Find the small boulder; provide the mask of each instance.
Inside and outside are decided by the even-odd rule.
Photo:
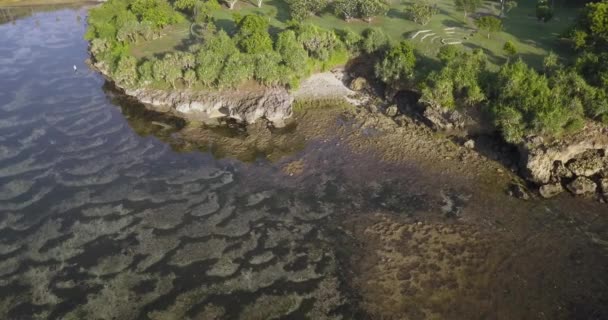
[[[553,183],[551,184],[547,184],[540,187],[539,191],[540,195],[544,198],[551,198],[556,196],[563,192],[564,190],[561,184],[557,183]]]
[[[567,186],[568,190],[574,194],[577,195],[583,195],[588,194],[595,193],[597,188],[596,184],[591,179],[584,177],[578,177]]]
[[[472,139],[467,140],[464,144],[464,148],[465,147],[469,149],[474,149],[475,147],[475,141]]]
[[[523,186],[519,184],[511,184],[508,194],[512,196],[519,199],[525,200],[529,200],[530,196],[528,190]]]
[[[564,178],[569,179],[574,177],[572,171],[566,168],[566,166],[560,161],[556,161],[554,165],[554,167],[551,173],[552,179],[552,180],[557,181],[559,181]]]
[[[395,105],[390,105],[385,111],[385,115],[389,117],[395,117],[398,113],[398,107]]]
[[[366,89],[370,86],[369,85],[366,79],[362,77],[357,77],[351,81],[349,86],[351,90],[356,91],[361,91]]]
[[[593,175],[601,171],[604,167],[604,160],[600,153],[595,150],[584,152],[584,153],[576,157],[573,161],[569,162],[566,166],[574,175],[579,176],[584,176],[588,177]]]

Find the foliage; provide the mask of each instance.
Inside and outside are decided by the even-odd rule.
[[[415,64],[416,64],[416,59],[413,46],[410,42],[404,40],[398,44],[390,48],[381,61],[378,62],[375,66],[375,75],[385,83],[396,86],[401,82],[407,82],[413,77]]]
[[[387,35],[380,29],[376,28],[369,28],[363,31],[363,40],[361,45],[364,52],[370,54],[385,50],[389,43],[389,39]]]
[[[154,61],[156,60],[145,60],[147,61],[143,61],[138,67],[137,70],[139,78],[141,84],[151,83],[154,79],[153,74],[153,69]]]
[[[467,17],[468,13],[474,13],[482,4],[482,0],[454,0],[455,5],[457,9],[464,12],[464,16]]]
[[[297,21],[301,21],[310,16],[321,13],[328,5],[328,0],[286,0],[288,5],[291,18]]]
[[[115,80],[119,83],[123,84],[127,86],[132,86],[136,84],[138,79],[137,65],[137,61],[133,56],[125,55],[118,61],[118,65],[113,75]]]
[[[196,79],[196,73],[194,70],[190,69],[188,69],[184,74],[184,82],[185,82],[187,87],[190,87],[195,83]]]
[[[382,0],[334,0],[332,3],[333,10],[335,14],[347,20],[355,18],[361,18],[369,22],[371,21],[372,17],[385,14],[388,10],[388,5]]]
[[[343,45],[335,33],[332,31],[322,29],[314,25],[307,24],[305,25],[301,25],[297,30],[297,38],[299,42],[301,42],[311,58],[317,59],[322,61],[327,60],[335,50],[340,49]]]
[[[476,24],[478,28],[487,32],[487,36],[489,40],[490,34],[496,32],[500,31],[502,28],[502,20],[493,16],[483,16],[475,21]]]
[[[218,80],[218,86],[221,88],[235,88],[247,80],[253,78],[254,70],[254,64],[250,56],[240,53],[236,53],[231,55],[227,58],[221,73],[220,74]]]
[[[443,66],[439,71],[431,72],[422,83],[422,91],[421,101],[432,106],[451,109],[457,107],[469,107],[480,103],[486,99],[481,86],[487,76],[487,58],[482,50],[477,50],[471,53],[458,50],[445,50],[441,55]]]
[[[261,16],[257,15],[247,15],[238,21],[237,20],[238,31],[236,35],[236,41],[240,48],[246,53],[256,54],[266,52],[272,50],[273,43],[268,32],[268,27],[269,25],[267,20]]]
[[[371,22],[372,18],[375,16],[385,15],[388,11],[388,5],[382,0],[358,0],[358,16],[368,22]]]
[[[503,47],[503,49],[508,56],[513,56],[517,54],[517,49],[513,43],[514,42],[508,41],[506,41]]]
[[[301,42],[298,41],[295,32],[291,30],[287,30],[280,33],[275,44],[275,49],[279,54],[281,58],[281,62],[292,74],[299,74],[303,73],[306,67],[306,62],[308,59],[308,55]]]
[[[361,45],[363,38],[359,33],[354,32],[350,30],[343,30],[345,31],[340,31],[339,34],[341,40],[349,51],[354,53],[358,53],[361,47]]]
[[[536,7],[536,15],[538,20],[543,22],[547,22],[551,20],[553,17],[553,10],[547,0],[539,0]]]
[[[455,59],[461,54],[462,54],[460,47],[458,47],[453,45],[449,45],[447,46],[442,46],[439,51],[437,58],[445,65],[449,63],[451,61]]]
[[[175,11],[173,7],[165,0],[135,0],[131,3],[130,8],[131,12],[137,16],[140,21],[148,21],[157,27],[161,28],[171,24],[174,24],[184,19],[181,15]]]
[[[176,0],[174,3],[174,7],[177,9],[187,11],[192,11],[195,7],[197,4],[198,0]]]
[[[426,1],[419,1],[411,5],[407,12],[411,20],[417,23],[422,25],[426,25],[430,21],[432,17],[438,13],[439,11],[436,5],[433,5]]]
[[[508,64],[502,67],[497,76],[491,91],[492,98],[491,109],[494,116],[496,126],[500,129],[505,139],[509,142],[516,143],[529,133],[556,136],[561,134],[567,129],[571,129],[573,123],[580,123],[583,115],[583,108],[581,103],[566,92],[558,91],[564,89],[560,82],[551,87],[548,79],[523,63],[519,59],[517,62]]]

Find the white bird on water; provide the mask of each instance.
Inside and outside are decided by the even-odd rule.
[[[74,72],[78,71],[77,70],[77,69],[76,65],[73,65]]]

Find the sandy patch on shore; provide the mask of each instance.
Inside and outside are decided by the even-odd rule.
[[[328,99],[345,98],[348,102],[353,102],[357,93],[346,86],[343,81],[343,70],[338,69],[331,72],[316,73],[302,82],[298,90],[293,93],[296,100],[319,99]]]

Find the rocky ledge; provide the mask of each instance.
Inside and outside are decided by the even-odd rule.
[[[253,90],[197,91],[183,90],[172,91],[148,89],[124,89],[126,94],[135,98],[155,110],[173,113],[188,120],[202,122],[209,124],[218,124],[222,121],[229,119],[244,123],[254,123],[261,119],[267,120],[277,127],[283,127],[286,119],[292,117],[292,105],[294,98],[285,88],[260,88]]]
[[[563,139],[550,142],[546,142],[540,137],[531,137],[518,146],[520,155],[520,167],[525,178],[541,186],[539,191],[543,197],[551,197],[561,193],[565,189],[576,195],[586,195],[600,192],[604,197],[608,197],[608,128],[596,123],[589,122],[581,132]]]

